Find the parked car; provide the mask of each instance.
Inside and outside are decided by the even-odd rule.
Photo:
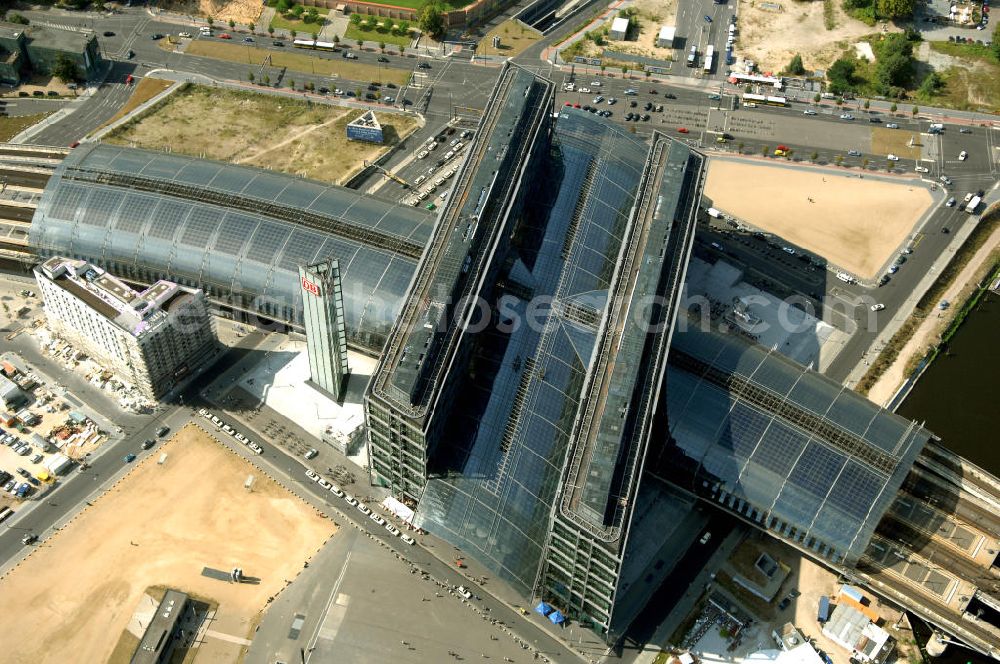
[[[104,37],[114,37],[116,33],[112,31],[104,31],[103,34]]]
[[[220,39],[228,40],[232,39],[231,35],[227,33],[221,33],[219,36]]]
[[[431,69],[431,65],[429,63],[425,62],[421,62],[418,64],[418,68],[423,69]]]
[[[885,305],[881,303],[878,303],[871,305],[870,309],[874,312],[879,311],[885,309]]]
[[[387,57],[383,56],[379,56],[377,59],[378,62],[388,63],[389,61],[389,59]]]
[[[127,464],[132,462],[136,459],[136,455],[133,453],[129,453],[123,457],[123,461]]]
[[[157,437],[161,438],[165,436],[170,432],[170,428],[164,425],[158,428],[156,432]]]
[[[147,439],[142,443],[141,448],[143,450],[147,450],[154,446],[155,444],[155,440],[153,439]]]
[[[401,540],[406,543],[410,545],[414,545],[415,544],[415,540],[410,536],[406,534],[402,534],[401,536]]]

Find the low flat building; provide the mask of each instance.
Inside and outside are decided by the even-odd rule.
[[[184,592],[168,589],[162,599],[129,663],[132,664],[158,664],[171,661],[171,656],[174,650],[178,623],[183,614],[188,602],[188,597]]]
[[[17,83],[25,76],[32,74],[50,75],[61,55],[76,63],[83,78],[92,80],[99,72],[102,59],[96,33],[82,28],[69,28],[65,29],[0,22],[0,82]]]
[[[848,599],[842,595],[822,631],[824,635],[851,653],[852,657],[863,662],[879,663],[884,661],[892,651],[892,643],[890,635],[883,629],[875,624],[868,615],[852,602],[844,600]]]
[[[166,281],[157,281],[144,291],[138,291],[100,268],[81,260],[52,257],[33,270],[44,302],[44,308],[52,331],[89,355],[136,388],[149,399],[157,399],[169,392],[195,371],[206,366],[214,358],[217,347],[216,337],[203,292]]]
[[[27,394],[13,381],[3,376],[0,376],[0,405],[7,409],[16,410],[29,401]]]
[[[380,144],[384,143],[382,128],[373,111],[367,111],[360,116],[349,123],[346,128],[347,138],[351,140],[356,140]]]
[[[617,17],[613,21],[609,34],[609,38],[613,40],[623,40],[626,38],[630,23],[628,18]]]
[[[672,48],[676,30],[675,26],[669,26],[665,25],[661,27],[656,40],[656,46],[662,48]]]

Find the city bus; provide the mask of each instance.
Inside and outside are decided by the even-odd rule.
[[[339,50],[335,43],[302,39],[297,39],[293,41],[293,46],[297,48],[306,48],[316,50],[334,51]]]
[[[714,55],[714,45],[708,45],[706,51],[704,62],[704,69],[705,73],[710,73],[712,68],[713,61]]]

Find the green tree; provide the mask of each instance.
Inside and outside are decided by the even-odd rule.
[[[934,96],[943,85],[943,81],[937,72],[932,72],[926,76],[920,86],[917,93],[920,98],[925,100]]]
[[[230,29],[234,29],[236,24],[234,20],[232,19],[231,18],[228,22]]]
[[[296,86],[296,82],[294,79],[290,79],[289,82],[290,88],[294,90]]]
[[[55,64],[52,69],[52,74],[57,78],[66,83],[74,82],[78,81],[82,78],[80,69],[76,62],[64,54],[59,54]]]
[[[788,74],[799,76],[805,74],[806,71],[800,54],[795,54],[792,58],[786,70]]]
[[[852,58],[842,57],[833,63],[827,71],[827,77],[830,82],[830,90],[836,94],[840,94],[853,88],[856,63]]]
[[[444,14],[440,5],[431,0],[423,5],[419,13],[419,25],[421,30],[436,40],[440,40],[444,36],[445,32]]]
[[[895,114],[898,108],[897,103],[893,102],[890,107],[890,112]]]
[[[262,84],[266,86],[270,85],[270,76],[265,74],[262,78]]]
[[[214,19],[212,16],[208,16],[207,19],[207,23],[210,28],[212,27],[214,23]]]
[[[762,151],[762,155],[766,157],[770,154],[770,146],[766,145],[763,145],[761,149]]]
[[[821,99],[821,95],[820,93],[816,93],[813,98],[813,102],[815,103],[819,103]]]
[[[360,23],[362,18],[360,14],[354,13],[352,13],[350,17],[350,23],[351,23],[356,26]]]
[[[994,29],[991,48],[994,58],[1000,60],[1000,23],[998,23],[996,28]]]
[[[255,79],[255,75],[254,75],[253,71],[249,71],[248,74],[248,78],[249,82],[253,83]]]
[[[869,163],[869,159],[865,158],[862,161],[862,168],[866,170],[868,169]]]
[[[842,166],[844,160],[843,156],[839,154],[835,156],[835,162],[837,166]]]
[[[870,106],[870,102],[867,98],[864,102],[863,107],[866,111],[869,110]]]
[[[874,6],[875,12],[879,17],[891,19],[896,18],[902,18],[912,16],[915,4],[914,0],[874,0]]]
[[[386,43],[384,42],[379,42],[378,46],[379,46],[380,51],[384,54],[386,47]]]
[[[6,20],[11,23],[21,24],[22,25],[29,25],[30,23],[29,19],[20,14],[15,13],[7,16]]]
[[[339,44],[340,40],[340,38],[339,36],[335,34],[333,37],[333,41],[335,44]]]
[[[295,39],[297,35],[297,31],[293,29],[289,31],[292,39],[293,40]]]
[[[914,105],[911,110],[911,115],[916,116],[919,112],[919,107],[915,105]]]
[[[255,23],[251,22],[249,23],[248,24],[249,31],[252,35],[253,34],[255,30]]]
[[[357,39],[356,42],[358,48],[361,49],[363,45],[363,40],[361,39]]]
[[[738,153],[742,154],[745,146],[746,145],[742,142],[737,143]]]
[[[813,163],[817,161],[819,156],[818,152],[814,151],[810,154],[810,159]]]
[[[272,26],[268,26],[267,31],[272,38],[275,31],[275,28]]]

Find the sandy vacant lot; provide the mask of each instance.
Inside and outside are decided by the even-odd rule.
[[[375,114],[382,124],[386,142],[382,145],[346,140],[346,124],[359,115],[361,111],[265,94],[193,86],[175,94],[136,121],[128,123],[106,137],[108,142],[157,150],[169,149],[174,152],[266,168],[332,183],[343,183],[355,174],[366,160],[371,162],[416,128],[417,120],[413,117],[384,112]]]
[[[728,160],[711,159],[704,193],[714,206],[814,253],[861,278],[870,279],[903,243],[921,215],[932,202],[931,193],[921,187],[860,178],[854,173],[848,175],[834,172]]]
[[[249,638],[256,615],[285,584],[335,531],[335,525],[191,424],[160,449],[169,455],[165,465],[157,464],[158,454],[152,455],[57,534],[44,542],[21,564],[0,581],[0,643],[4,643],[4,662],[106,662],[147,586],[170,586],[218,603],[218,614],[210,629],[236,638]],[[225,570],[240,565],[247,576],[260,577],[260,585],[227,583],[200,575],[205,566]],[[240,645],[210,636],[202,647],[213,661],[236,661]],[[254,493],[247,493],[242,485],[250,473],[257,477]]]
[[[880,31],[881,26],[871,27],[846,15],[841,8],[839,0],[834,2],[835,28],[828,31],[824,24],[824,2],[797,2],[793,0],[770,0],[782,6],[782,11],[776,12],[763,9],[760,2],[739,0],[739,32],[736,47],[737,55],[756,61],[763,71],[779,71],[787,65],[794,54],[802,54],[806,70],[825,69],[857,38]],[[900,30],[890,26],[889,31]]]
[[[263,7],[262,3],[249,0],[169,0],[159,5],[165,10],[183,14],[199,15],[213,18],[217,25],[223,25],[231,19],[238,24],[244,26],[251,22],[255,22],[260,17]]]

